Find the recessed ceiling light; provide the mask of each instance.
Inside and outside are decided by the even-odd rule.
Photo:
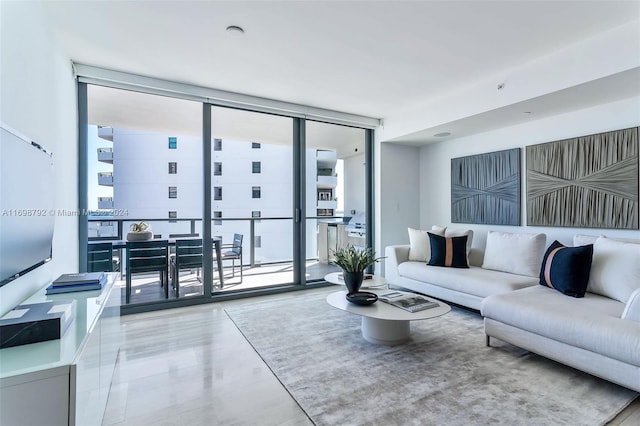
[[[231,25],[226,28],[226,30],[227,32],[233,35],[240,35],[244,34],[244,30],[242,27],[234,25]]]
[[[435,134],[432,136],[437,137],[446,137],[451,135],[451,133],[449,132],[443,132]]]

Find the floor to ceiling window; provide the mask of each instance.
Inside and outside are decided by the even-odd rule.
[[[306,121],[306,146],[306,258],[316,262],[306,270],[306,281],[322,280],[327,273],[340,270],[332,262],[334,250],[349,245],[366,248],[366,216],[367,204],[365,194],[366,163],[365,154],[366,149],[365,130],[363,129],[311,121]]]
[[[114,270],[120,272],[124,304],[143,304],[204,295],[204,289],[200,275],[202,257],[192,256],[188,259],[180,253],[198,251],[198,245],[185,240],[202,238],[203,189],[202,134],[202,103],[93,85],[87,88],[88,119],[87,128],[87,195],[87,269]],[[112,261],[108,266],[98,258],[110,244]],[[166,261],[167,268],[157,267],[154,271],[153,262]],[[145,247],[146,242],[157,243],[158,247]]]
[[[210,109],[213,144],[212,161],[214,166],[212,176],[213,197],[212,206],[212,236],[222,238],[223,285],[215,285],[214,292],[229,292],[294,283],[293,266],[293,225],[292,221],[293,203],[293,142],[292,119],[288,117],[214,106]]]
[[[331,251],[348,243],[362,247],[370,245],[371,177],[370,170],[371,130],[310,120],[300,117],[252,111],[213,104],[204,99],[190,100],[99,85],[79,83],[81,159],[81,205],[89,214],[81,220],[81,264],[88,270],[113,270],[119,272],[123,305],[136,311],[183,305],[265,291],[275,291],[321,282],[326,274],[338,270],[331,262]],[[166,257],[166,270],[141,267],[132,258],[150,253]],[[97,264],[103,247],[109,247],[111,262]],[[143,240],[152,245],[148,247],[133,240]],[[144,246],[136,255],[135,246]]]

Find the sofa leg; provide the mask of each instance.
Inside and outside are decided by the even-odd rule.
[[[488,335],[486,335],[486,346],[488,347],[492,346],[490,344],[490,336]]]

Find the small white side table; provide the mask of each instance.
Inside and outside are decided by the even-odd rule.
[[[363,280],[362,284],[361,289],[383,289],[388,284],[385,278],[374,275],[373,274],[372,278]],[[335,272],[325,275],[324,279],[328,282],[339,285],[345,285],[344,280],[342,277],[342,272]]]

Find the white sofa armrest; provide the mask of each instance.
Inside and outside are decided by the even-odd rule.
[[[630,320],[640,322],[640,288],[637,288],[631,295],[628,300],[624,310],[621,318]]]
[[[390,283],[394,283],[395,278],[399,277],[398,268],[398,264],[408,261],[410,245],[393,245],[385,247],[385,276],[386,280]]]

